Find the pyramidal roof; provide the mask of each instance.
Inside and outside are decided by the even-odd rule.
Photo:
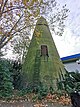
[[[37,25],[42,25],[40,24],[44,25],[48,25],[47,21],[46,20],[42,15],[37,22]]]
[[[56,89],[57,91],[57,80],[63,79],[65,72],[64,66],[61,61],[56,47],[53,39],[48,26],[47,22],[45,18],[41,16],[39,20],[38,20],[36,24],[37,26],[35,28],[33,35],[28,52],[25,59],[22,69],[23,72],[25,76],[25,82],[26,84],[24,85],[31,84],[35,86],[39,84],[40,86],[41,82],[44,86],[50,87],[48,88],[53,87],[55,91]]]

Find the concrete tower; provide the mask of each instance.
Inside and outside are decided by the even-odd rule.
[[[26,82],[27,84],[32,83],[30,84],[38,85],[39,83],[40,82],[45,85],[51,86],[55,88],[56,89],[57,85],[56,87],[56,82],[57,80],[62,78],[64,76],[65,72],[64,66],[63,65],[61,61],[57,50],[53,39],[50,32],[48,25],[46,21],[42,16],[38,21],[35,28],[31,42],[29,48],[25,61],[23,65],[23,71],[26,77]]]

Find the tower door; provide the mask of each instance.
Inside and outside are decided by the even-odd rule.
[[[44,60],[47,56],[47,61],[49,56],[48,53],[48,49],[47,45],[41,45],[41,56],[45,57],[44,58]]]

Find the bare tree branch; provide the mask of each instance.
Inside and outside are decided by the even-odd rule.
[[[4,1],[5,0],[2,0],[0,9],[2,9],[2,8]]]
[[[10,32],[7,33],[7,34],[4,34],[4,36],[1,38],[1,40],[0,40],[0,50],[2,47],[3,46],[8,43],[9,40],[12,39],[13,37],[11,37],[13,35],[11,34],[14,29],[20,20],[22,18],[23,14],[21,16],[18,20],[14,25],[10,31]],[[5,43],[4,42],[8,38],[8,40]],[[9,38],[11,38],[9,39]],[[5,36],[6,35],[6,36]],[[10,35],[11,35],[11,36]]]
[[[4,42],[4,43],[0,45],[0,49],[6,45],[12,38],[12,34],[8,39],[8,40]]]
[[[13,32],[12,31],[16,26],[20,20],[23,16],[23,13],[18,20],[14,25],[10,31],[9,33]]]
[[[9,0],[5,0],[4,4],[2,1],[2,7],[0,17],[2,16],[4,9],[8,1]]]

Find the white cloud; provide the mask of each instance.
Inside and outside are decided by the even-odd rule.
[[[68,56],[74,54],[80,53],[80,37],[75,36],[77,35],[73,35],[73,33],[69,30],[71,29],[66,28],[64,31],[64,32],[63,36],[58,37],[60,36],[53,36],[57,49],[59,53],[60,57]]]
[[[66,26],[63,36],[61,37],[56,36],[56,38],[54,35],[54,40],[56,44],[56,46],[60,55],[60,57],[62,57],[75,54],[80,53],[80,22],[79,24],[80,20],[80,4],[79,0],[74,0],[76,1],[72,0],[57,0],[59,4],[63,6],[65,3],[67,6],[67,7],[70,11],[70,12],[65,24],[66,24]]]

